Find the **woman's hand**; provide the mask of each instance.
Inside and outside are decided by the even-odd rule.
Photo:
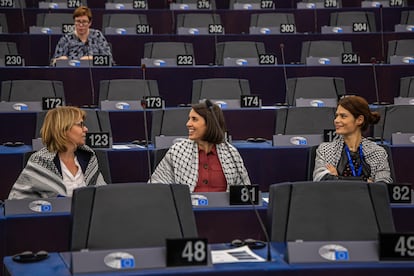
[[[326,167],[329,171],[330,174],[336,176],[338,176],[338,173],[336,167],[330,164],[327,164]]]

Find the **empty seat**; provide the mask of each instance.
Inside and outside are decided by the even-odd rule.
[[[374,127],[374,137],[386,141],[391,142],[393,133],[414,133],[414,125],[411,120],[411,118],[414,118],[414,105],[395,105],[393,106],[389,106],[382,108],[378,109],[381,115],[380,121]]]
[[[154,143],[156,136],[164,135],[165,136],[188,136],[188,130],[186,124],[188,120],[188,116],[191,109],[189,108],[173,108],[175,109],[156,110],[152,112],[151,140]]]
[[[336,110],[336,108],[330,107],[292,107],[288,108],[283,108],[276,110],[276,117],[275,134],[291,135],[302,134],[323,134],[325,130],[329,129],[333,129],[334,125],[333,121]]]
[[[36,17],[36,26],[30,26],[29,30],[31,34],[56,34],[69,33],[74,31],[74,21],[72,13],[39,13]]]
[[[183,13],[177,15],[176,26],[176,30],[177,34],[209,34],[209,25],[222,25],[220,14],[198,13]]]
[[[414,10],[406,10],[401,12],[400,23],[400,24],[405,25],[414,25]]]
[[[119,100],[134,100],[138,101],[142,100],[146,96],[159,96],[157,80],[150,80],[128,79],[114,79],[112,80],[102,80],[100,83],[99,98],[99,102],[106,100],[114,101]]]
[[[411,77],[404,77],[400,79],[400,85],[399,96],[402,97],[414,97],[414,76],[409,76]]]
[[[352,53],[352,45],[350,41],[337,41],[320,40],[316,41],[306,41],[302,42],[301,59],[301,63],[306,63],[306,59],[309,57],[316,57],[320,58],[329,57],[336,57],[341,59],[342,53]]]
[[[7,81],[3,81],[1,87],[1,101],[8,101],[12,102],[17,101],[34,101],[41,102],[43,97],[59,97],[65,100],[64,94],[63,81],[47,80],[9,80]]]
[[[147,15],[143,14],[127,14],[123,13],[121,14],[104,14],[103,17],[102,28],[105,34],[136,34],[138,30],[137,29],[137,25],[148,25]],[[120,28],[124,29],[124,32],[119,32]],[[146,33],[150,32],[150,30],[145,30]]]
[[[250,95],[250,87],[248,79],[240,79],[218,78],[212,79],[203,79],[193,80],[192,95],[192,104],[199,103],[203,99],[235,99],[239,100],[241,95]]]
[[[8,33],[8,27],[7,18],[6,14],[2,13],[0,13],[0,33]]]
[[[359,11],[351,11],[349,12],[334,12],[330,14],[330,26],[350,26],[352,30],[357,32],[360,31],[364,31],[363,25],[359,26],[360,29],[358,29],[358,26],[354,26],[354,24],[366,24],[366,28],[365,32],[376,32],[375,14],[373,12]]]
[[[86,113],[85,125],[88,129],[88,133],[109,133],[109,136],[112,137],[111,124],[110,125],[109,112],[105,111],[90,109],[83,109]],[[40,130],[43,124],[44,118],[47,112],[40,112],[37,114],[36,131],[36,137],[40,137]]]
[[[150,43],[145,43],[144,48],[144,58],[175,58],[179,55],[194,55],[193,45],[191,43],[177,42],[148,42]]]
[[[288,86],[286,99],[288,105],[292,106],[296,105],[296,100],[301,98],[306,99],[318,99],[329,98],[337,100],[342,96],[346,94],[345,86],[345,82],[343,78],[331,77],[304,77],[300,78],[289,78],[287,84]]]
[[[271,227],[271,240],[279,242],[294,241],[298,240],[305,241],[352,241],[377,240],[380,233],[395,232],[395,230],[386,184],[380,183],[373,184],[365,182],[349,181],[327,181],[325,182],[307,182],[283,183],[271,185],[269,191],[269,198],[268,217]]]
[[[399,40],[392,40],[388,42],[387,62],[393,64],[410,64],[414,62],[414,39],[403,39]]]
[[[295,18],[293,13],[255,13],[250,15],[250,30],[249,28],[251,34],[263,34],[276,33],[280,33],[280,26],[283,24],[295,27]],[[296,29],[295,28],[290,31],[295,33]]]
[[[231,59],[243,59],[250,58],[255,59],[257,63],[252,65],[257,65],[258,63],[259,55],[266,54],[265,46],[263,42],[245,41],[229,41],[225,42],[221,42],[216,44],[216,54],[215,63],[218,65],[226,65],[226,59],[230,58]],[[233,65],[231,61],[229,65]]]

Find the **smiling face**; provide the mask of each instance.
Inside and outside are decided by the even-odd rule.
[[[358,132],[361,132],[361,126],[364,121],[364,117],[361,115],[356,118],[347,110],[340,105],[338,105],[335,115],[334,123],[337,135],[338,134],[343,135],[348,136],[346,135],[351,135]]]
[[[189,131],[189,135],[188,138],[194,141],[198,142],[203,141],[205,134],[207,130],[207,127],[205,119],[197,113],[192,109],[191,108],[186,125]]]
[[[86,134],[88,130],[83,121],[80,117],[67,132],[67,137],[69,142],[73,143],[77,147],[85,144],[86,138]]]

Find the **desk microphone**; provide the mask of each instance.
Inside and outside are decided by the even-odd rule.
[[[379,97],[378,84],[376,72],[376,58],[372,56],[371,61],[373,73],[373,77],[375,89],[376,97],[376,102],[373,103],[380,106],[380,102],[381,104]]]
[[[282,61],[283,71],[284,75],[285,93],[285,103],[289,105],[288,102],[288,94],[289,90],[288,89],[288,83],[287,74],[285,58],[284,49],[284,44],[282,43],[281,42],[280,46]]]
[[[267,246],[267,257],[266,259],[269,263],[272,259],[271,252],[271,246],[270,239],[263,221],[260,216],[254,203],[249,193],[249,197],[250,203],[253,209],[260,226],[262,231],[264,234],[266,240]],[[206,99],[205,103],[208,109],[211,111],[213,119],[217,127],[222,130],[222,129],[216,115],[213,107],[213,103],[210,100]],[[238,167],[233,154],[227,141],[224,141],[224,142],[231,157],[232,161],[236,168],[242,181],[242,185],[244,186],[248,186],[244,181],[239,167]]]
[[[383,11],[383,6],[381,3],[379,7],[380,17],[380,26],[381,44],[381,55],[382,61],[385,61],[385,49],[384,32],[384,28]]]
[[[149,179],[149,183],[152,183],[152,174],[151,161],[149,147],[149,136],[147,118],[147,102],[145,98],[145,96],[141,101],[141,105],[143,109],[144,119],[144,125],[145,143],[148,169]],[[145,64],[141,64],[142,76],[142,78],[145,82],[146,78],[146,66]]]
[[[88,39],[85,43],[86,48],[87,50],[86,55],[88,58],[88,65],[89,75],[91,90],[92,103],[91,107],[95,107],[95,92],[93,76],[92,70],[93,60],[90,60],[89,57],[89,53],[90,49],[89,45],[89,41]],[[92,57],[93,59],[93,55],[92,53]]]

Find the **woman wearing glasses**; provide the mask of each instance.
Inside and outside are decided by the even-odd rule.
[[[53,65],[56,60],[68,60],[66,59],[75,60],[91,60],[94,55],[102,55],[109,56],[109,60],[112,65],[112,55],[110,47],[102,32],[98,30],[90,28],[92,21],[92,15],[91,11],[88,7],[83,6],[76,8],[73,14],[75,29],[73,33],[69,33],[60,38],[57,44],[52,62]]]
[[[42,141],[45,147],[31,155],[26,166],[23,170],[13,186],[8,199],[35,198],[45,198],[63,196],[71,196],[74,189],[81,187],[92,185],[106,185],[98,166],[97,157],[92,149],[85,145],[86,134],[88,130],[84,123],[86,115],[84,111],[76,107],[65,106],[49,110],[45,117],[41,130]]]

